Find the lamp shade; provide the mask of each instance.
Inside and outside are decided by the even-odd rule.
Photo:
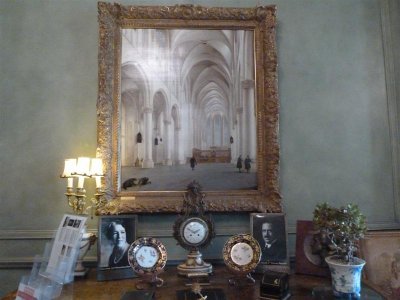
[[[76,164],[77,160],[75,159],[66,159],[65,162],[64,170],[62,176],[63,177],[71,177],[76,171]]]
[[[76,173],[79,175],[84,176],[82,175],[89,176],[90,168],[90,158],[88,157],[78,157],[77,165],[76,169]]]
[[[103,172],[103,168],[102,159],[98,158],[92,158],[91,163],[91,169],[90,174],[93,176],[104,176]]]

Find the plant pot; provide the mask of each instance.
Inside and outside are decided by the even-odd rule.
[[[355,257],[353,262],[347,263],[342,260],[336,256],[330,256],[325,258],[331,272],[332,284],[333,292],[335,297],[339,297],[345,299],[359,299],[361,290],[361,273],[362,269],[365,264],[365,261],[359,258]]]

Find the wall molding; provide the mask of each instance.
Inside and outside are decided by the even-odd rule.
[[[30,256],[26,257],[15,257],[1,258],[0,261],[0,269],[28,269],[32,268],[36,257]],[[86,265],[90,267],[95,267],[97,264],[97,256],[89,256],[85,257],[85,265]]]
[[[382,43],[384,57],[385,75],[386,88],[389,126],[389,131],[391,146],[393,187],[393,197],[394,201],[393,205],[396,222],[399,222],[400,210],[400,188],[398,184],[400,180],[400,150],[399,141],[400,137],[399,132],[399,107],[398,103],[399,101],[396,88],[395,62],[392,35],[392,27],[390,15],[390,0],[380,1],[381,15]]]
[[[52,239],[55,235],[57,230],[0,230],[0,240],[41,240]],[[137,236],[144,236],[167,237],[172,237],[172,225],[171,228],[165,229],[154,229],[150,228],[146,229],[142,228],[138,228]],[[229,236],[249,230],[244,226],[218,226],[216,229],[216,236]],[[87,232],[94,233],[98,236],[98,229],[88,229]]]
[[[0,230],[0,240],[45,240],[54,238],[55,234],[56,234],[56,230],[48,230],[44,229],[42,230]],[[88,229],[87,232],[93,233],[97,234],[97,230],[93,229]]]
[[[56,230],[0,230],[0,241],[3,240],[4,242],[11,241],[9,242],[16,241],[21,242],[33,240],[47,240],[52,239],[55,234]],[[0,269],[28,269],[32,268],[35,257],[33,256],[12,256],[8,255],[5,257],[0,257]],[[247,231],[247,226],[239,226],[235,227],[229,226],[219,226],[216,235],[218,237],[229,236]],[[171,230],[167,229],[153,229],[151,230],[138,230],[138,236],[153,236],[163,238],[168,238],[173,239]],[[381,222],[379,223],[371,223],[367,225],[370,230],[385,230],[398,228],[398,223],[389,223]],[[287,228],[289,244],[289,248],[295,245],[291,245],[290,240],[295,242],[296,236],[296,225],[289,224]],[[85,264],[89,267],[96,267],[97,261],[97,256],[89,253],[85,258]],[[291,259],[293,260],[295,256],[293,251],[290,251]],[[97,230],[93,229],[87,231],[97,234]],[[175,258],[174,261],[178,261]],[[171,264],[175,264],[172,261]]]
[[[53,238],[56,232],[55,230],[0,230],[0,240],[21,240],[19,241],[28,240],[48,240]],[[216,231],[216,237],[230,236],[241,233],[245,233],[249,231],[249,228],[246,226],[217,226]],[[163,238],[172,238],[172,229],[139,229],[137,233],[138,236],[151,236]],[[373,223],[367,223],[368,229],[373,230],[382,230],[395,229],[399,228],[399,224],[390,222],[375,222]],[[288,224],[287,231],[289,235],[296,234],[296,224]],[[87,229],[88,232],[96,234],[98,237],[98,233],[97,229]]]

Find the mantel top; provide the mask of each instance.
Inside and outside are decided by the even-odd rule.
[[[89,273],[87,279],[76,279],[74,282],[63,287],[62,294],[58,299],[112,299],[119,300],[125,293],[135,290],[135,285],[141,279],[137,278],[111,281],[102,281],[100,282],[96,280],[96,270],[92,269]],[[225,266],[218,265],[214,267],[214,275],[210,276],[211,285],[203,288],[218,288],[223,290],[227,299],[234,299],[259,300],[259,285],[260,281],[258,278],[255,284],[240,288],[232,286],[228,284],[228,279],[232,277]],[[317,287],[320,289],[324,287],[328,288],[332,285],[328,278],[305,275],[291,274],[289,283],[291,294],[291,300],[302,299],[302,300],[313,299],[312,290]],[[165,282],[164,286],[156,289],[156,300],[169,300],[176,299],[176,291],[181,290],[190,289],[184,285],[188,280],[177,275],[176,266],[167,266],[165,272],[161,273],[159,277],[163,278]],[[363,284],[362,291],[362,297],[368,297],[368,299],[385,299],[371,288]],[[15,299],[16,291],[5,296],[2,300]],[[328,296],[323,299],[331,299]]]

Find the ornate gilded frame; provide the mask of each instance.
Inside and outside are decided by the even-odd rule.
[[[120,127],[119,122],[120,114],[121,28],[166,28],[245,29],[254,31],[255,70],[256,76],[255,89],[256,93],[257,159],[257,190],[206,191],[205,204],[208,211],[228,212],[237,211],[264,212],[281,212],[282,208],[279,190],[279,140],[278,136],[279,114],[277,71],[276,24],[276,6],[269,6],[249,8],[205,7],[189,5],[163,6],[125,6],[117,4],[98,2],[99,37],[99,68],[98,72],[99,90],[97,106],[98,154],[104,161],[106,198],[110,201],[106,207],[98,211],[99,214],[135,213],[156,212],[179,212],[182,207],[184,191],[138,191],[134,193],[120,192]]]

